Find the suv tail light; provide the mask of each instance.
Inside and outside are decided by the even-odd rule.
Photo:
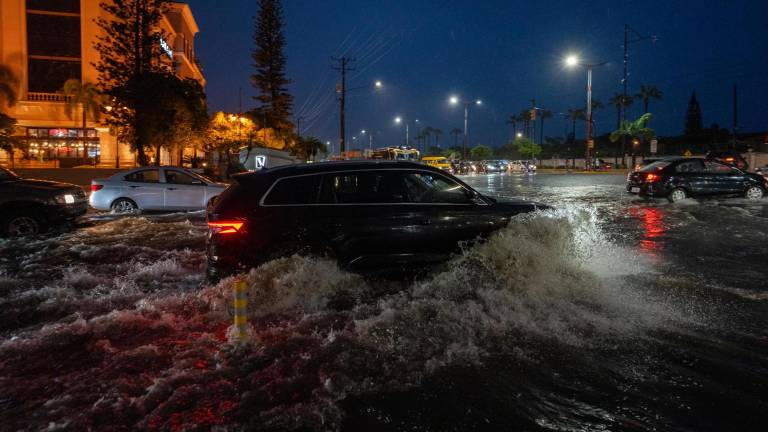
[[[212,233],[217,234],[234,234],[239,233],[244,224],[244,221],[209,221],[208,226]]]
[[[652,173],[648,173],[646,176],[645,181],[648,183],[653,183],[658,181],[659,180],[659,176],[656,174]]]
[[[94,192],[102,189],[104,186],[100,184],[91,184],[90,189],[91,192]]]

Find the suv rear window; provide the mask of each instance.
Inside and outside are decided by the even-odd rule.
[[[289,177],[277,180],[263,201],[265,205],[295,205],[312,204],[316,203],[319,190],[321,175],[307,175],[309,176]]]
[[[670,162],[666,161],[657,161],[650,164],[644,166],[640,168],[639,172],[652,172],[660,170],[664,168],[669,165],[670,165]]]

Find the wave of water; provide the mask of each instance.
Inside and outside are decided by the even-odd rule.
[[[28,252],[11,274],[0,275],[0,288],[18,277],[23,283],[46,269],[55,275],[52,280],[17,291],[3,303],[43,317],[24,321],[32,327],[17,326],[0,347],[0,385],[4,390],[0,405],[9,429],[206,429],[216,426],[225,428],[333,430],[345,422],[344,400],[418,388],[431,377],[453,367],[481,367],[501,354],[513,362],[533,362],[555,350],[609,350],[692,324],[696,318],[630,283],[633,279],[653,272],[638,254],[607,241],[593,212],[583,208],[520,215],[505,229],[456,256],[442,271],[410,283],[375,282],[342,271],[329,259],[295,256],[272,261],[239,277],[248,283],[250,343],[226,343],[230,332],[233,277],[198,291],[192,288],[202,282],[202,253],[198,252],[205,228],[186,221],[158,221],[128,217],[30,245],[2,244],[3,249]]]

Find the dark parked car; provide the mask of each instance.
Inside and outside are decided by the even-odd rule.
[[[640,169],[629,174],[627,180],[627,192],[654,197],[666,197],[672,202],[679,201],[690,196],[723,195],[745,196],[750,199],[759,199],[764,196],[768,187],[768,180],[759,175],[745,172],[737,168],[717,161],[700,158],[672,158],[660,160],[644,166]]]
[[[745,158],[739,153],[735,151],[712,151],[706,154],[706,160],[713,160],[718,161],[737,168],[744,171],[748,171],[748,164]]]
[[[9,236],[20,236],[36,234],[43,231],[48,227],[70,221],[86,213],[88,206],[86,195],[82,188],[71,184],[49,181],[20,178],[13,172],[0,167],[0,235]]]
[[[208,210],[209,235],[207,249],[210,276],[214,278],[241,269],[258,265],[275,258],[297,253],[334,256],[343,268],[367,274],[382,274],[390,270],[408,270],[443,261],[459,249],[459,243],[484,236],[507,225],[512,216],[545,207],[530,202],[500,202],[480,194],[458,179],[440,169],[410,162],[365,161],[361,162],[334,162],[280,167],[234,176],[234,182]]]

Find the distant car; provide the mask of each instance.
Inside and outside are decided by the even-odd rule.
[[[48,227],[68,222],[86,213],[88,208],[86,195],[82,188],[72,184],[42,180],[26,179],[20,177],[11,171],[0,167],[0,235],[14,237],[38,234]]]
[[[445,171],[418,163],[386,161],[355,161],[286,166],[233,176],[235,181],[221,196],[207,214],[210,233],[207,245],[208,277],[216,278],[252,267],[276,258],[301,253],[333,256],[341,267],[364,274],[386,275],[445,261],[466,242],[485,236],[506,226],[514,215],[548,207],[529,202],[511,201],[501,202],[484,196]]]
[[[145,210],[156,211],[191,211],[205,209],[227,186],[183,168],[175,167],[145,167],[115,174],[109,178],[92,180],[91,186],[90,205],[97,210],[110,210],[117,213],[128,213]]]
[[[487,160],[480,163],[482,172],[487,173],[497,173],[502,172],[502,164],[497,160]]]
[[[700,158],[671,158],[654,162],[628,174],[626,189],[630,193],[653,197],[665,197],[672,202],[677,202],[692,196],[723,195],[743,196],[749,199],[757,200],[762,198],[768,190],[768,180],[759,175],[745,172],[735,167],[730,166],[717,161]]]
[[[746,171],[748,170],[748,164],[745,158],[739,153],[735,151],[711,151],[707,153],[706,158],[708,160],[715,160],[731,166],[733,166],[741,170]]]

